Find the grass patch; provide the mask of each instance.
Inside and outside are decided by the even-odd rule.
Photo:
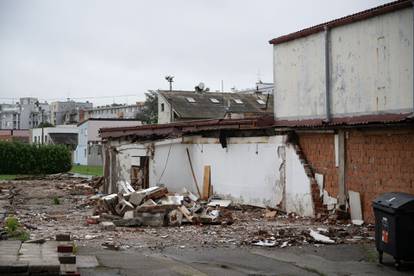
[[[378,253],[376,249],[368,244],[366,244],[362,246],[363,250],[364,250],[365,254],[366,261],[373,263],[376,263],[378,260]]]
[[[14,180],[17,176],[18,175],[0,175],[0,180]]]
[[[101,166],[93,166],[77,165],[73,165],[71,171],[69,172],[83,174],[88,175],[99,176],[103,176],[103,167]]]
[[[10,238],[19,240],[24,241],[28,240],[30,236],[28,232],[24,229],[22,227],[20,223],[17,218],[13,216],[10,216],[6,218],[5,223],[5,229],[7,233],[7,234]]]
[[[53,200],[53,204],[55,205],[59,205],[60,203],[60,201],[58,197],[54,197]]]

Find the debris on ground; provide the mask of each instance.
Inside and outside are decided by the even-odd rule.
[[[163,187],[156,186],[132,192],[106,195],[100,198],[93,216],[101,216],[111,219],[116,226],[151,226],[155,227],[160,226],[180,226],[184,224],[231,224],[233,220],[231,213],[222,210],[230,206],[232,200],[213,199],[209,201],[202,201],[192,193],[185,190],[182,194],[173,193],[169,193],[167,188]],[[95,218],[91,221],[95,222]],[[112,217],[107,216],[112,214]]]
[[[7,216],[12,215],[18,219],[22,227],[30,233],[29,241],[53,240],[56,233],[63,232],[71,232],[74,240],[80,245],[96,246],[114,250],[122,250],[128,248],[146,248],[150,250],[159,250],[171,246],[200,247],[248,247],[255,246],[272,249],[306,245],[322,246],[332,244],[332,242],[325,243],[317,238],[324,235],[323,241],[332,240],[335,244],[373,242],[374,227],[369,224],[358,226],[352,224],[350,220],[329,217],[325,219],[304,218],[292,213],[288,214],[276,208],[261,208],[232,202],[228,203],[227,199],[212,196],[209,200],[202,200],[196,195],[186,190],[179,193],[173,193],[161,186],[118,194],[100,194],[99,188],[102,182],[101,178],[85,178],[64,174],[13,181],[0,181],[0,217],[7,209]],[[0,218],[0,238],[4,237],[4,226]],[[52,198],[59,197],[60,205],[54,205]]]
[[[310,232],[310,236],[317,242],[331,244],[335,243],[335,241],[324,235],[319,233],[320,232],[315,231],[311,229]]]

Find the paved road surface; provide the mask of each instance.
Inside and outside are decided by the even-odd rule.
[[[143,252],[130,250],[120,251],[114,251],[98,248],[79,248],[79,255],[95,255],[101,266],[91,269],[82,269],[82,275],[205,275],[332,275],[414,275],[414,266],[408,266],[400,273],[393,268],[392,258],[388,257],[384,259],[387,265],[378,265],[376,258],[376,253],[372,244],[365,245],[338,245],[318,247],[310,246],[305,247],[279,248],[248,248],[244,249],[236,248],[186,248],[172,247],[159,251],[147,251]]]

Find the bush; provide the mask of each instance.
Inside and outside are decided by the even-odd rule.
[[[64,145],[33,145],[14,142],[0,142],[0,174],[51,174],[55,173],[66,172],[70,170],[72,165],[71,162],[71,152]]]

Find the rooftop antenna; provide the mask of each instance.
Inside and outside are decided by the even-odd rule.
[[[165,79],[169,82],[169,90],[172,91],[172,83],[174,82],[173,78],[174,80],[174,76],[168,75],[164,77],[166,78]]]

